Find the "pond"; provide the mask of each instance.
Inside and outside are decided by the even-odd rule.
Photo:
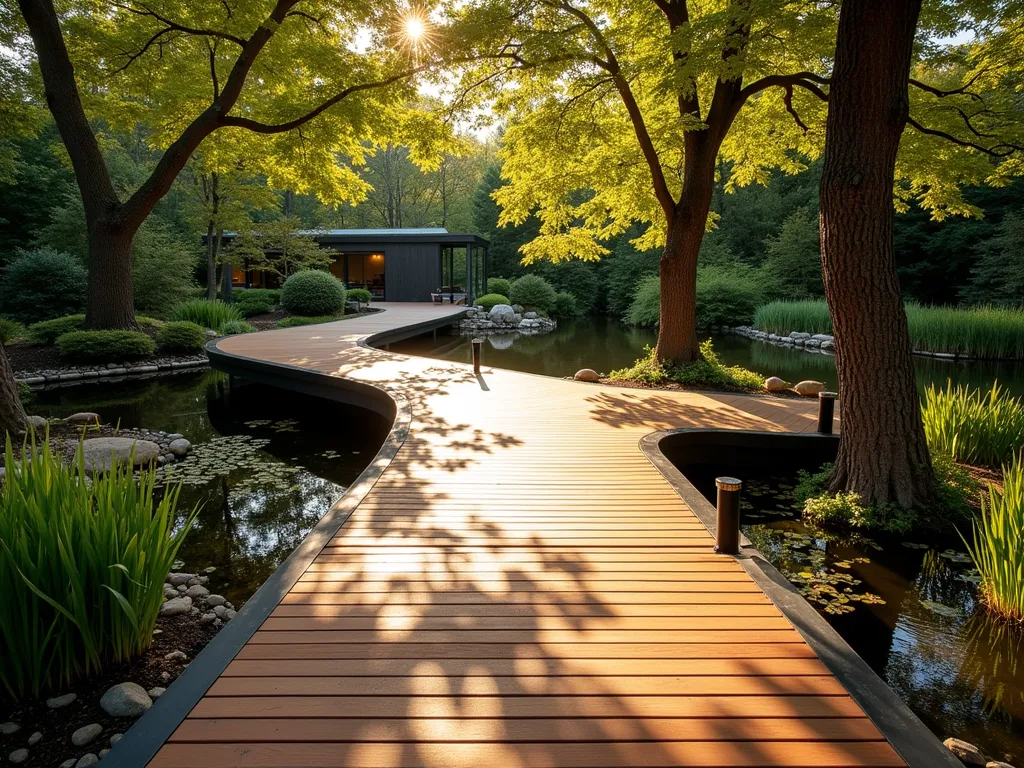
[[[645,346],[656,344],[657,330],[631,327],[609,318],[597,316],[560,322],[557,330],[546,335],[522,337],[516,335],[487,337],[482,359],[485,365],[557,377],[571,376],[580,368],[592,368],[602,373],[631,365],[643,352]],[[726,364],[745,367],[767,376],[777,376],[792,382],[808,379],[823,381],[830,389],[837,386],[834,358],[830,355],[777,346],[730,334],[713,334],[714,349]],[[995,379],[1015,395],[1024,395],[1024,362],[960,362],[915,356],[914,363],[919,384],[923,388],[933,382],[943,387],[948,379],[973,387],[988,388]],[[438,335],[436,341],[430,336],[423,336],[390,345],[392,351],[466,363],[471,363],[471,339]]]
[[[979,603],[976,573],[960,539],[897,538],[831,534],[804,524],[793,499],[794,473],[782,474],[776,466],[762,471],[748,463],[742,470],[744,485],[741,498],[742,529],[758,550],[796,586],[861,657],[867,662],[941,740],[951,736],[972,742],[989,755],[1019,766],[1024,755],[1024,666],[1018,666],[1024,633],[988,615]],[[679,465],[689,479],[712,504],[715,497],[714,476],[737,473],[737,465]]]
[[[199,504],[200,513],[179,554],[183,570],[210,574],[210,588],[239,607],[256,591],[365,468],[381,446],[392,425],[374,412],[235,379],[210,370],[144,381],[85,385],[36,392],[29,411],[49,417],[65,417],[77,411],[96,411],[106,423],[181,433],[194,444],[188,459],[171,466],[184,483],[178,510],[183,515]]]

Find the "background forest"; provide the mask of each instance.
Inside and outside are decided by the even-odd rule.
[[[631,315],[630,308],[645,277],[656,275],[660,250],[640,252],[629,243],[639,232],[622,234],[608,244],[610,254],[598,261],[539,262],[523,267],[519,248],[536,237],[540,224],[534,217],[517,226],[498,227],[499,207],[491,194],[502,185],[498,137],[487,140],[462,137],[459,154],[446,153],[437,170],[423,171],[414,163],[407,148],[389,145],[368,156],[358,175],[373,188],[361,203],[327,206],[313,195],[269,188],[266,177],[241,172],[220,187],[220,208],[215,218],[211,212],[208,176],[197,161],[189,164],[143,226],[132,251],[136,309],[160,317],[185,298],[202,293],[206,272],[203,237],[211,227],[227,230],[258,229],[260,223],[292,216],[302,228],[445,227],[450,231],[478,233],[491,242],[489,275],[509,278],[535,272],[576,297],[580,314],[599,313],[647,325],[657,323],[656,282],[653,309],[644,315],[642,299]],[[766,185],[753,184],[727,192],[729,167],[720,165],[713,206],[718,221],[701,248],[699,285],[701,296],[713,297],[717,287],[727,286],[729,294],[725,320],[741,321],[751,307],[777,299],[822,298],[817,199],[821,164],[793,176],[776,171]],[[940,222],[916,206],[897,217],[895,237],[900,279],[906,298],[928,305],[1024,303],[1024,184],[1019,181],[1004,187],[967,189],[965,198],[984,212],[983,218],[952,217]],[[0,270],[23,251],[66,252],[86,266],[84,211],[74,178],[53,123],[44,120],[31,132],[1,137],[10,162],[0,187]],[[147,147],[143,126],[134,135],[103,133],[105,154],[119,192],[126,193],[138,186],[158,159]]]

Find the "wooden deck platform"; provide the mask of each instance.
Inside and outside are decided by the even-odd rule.
[[[408,435],[370,490],[216,678],[152,760],[154,768],[301,766],[388,768],[514,768],[518,766],[903,766],[905,761],[736,558],[714,555],[710,534],[637,446],[652,431],[692,426],[811,431],[814,404],[793,400],[613,388],[490,369],[477,378],[467,367],[360,347],[359,340],[382,331],[434,321],[461,308],[385,304],[386,312],[343,322],[225,338],[218,345],[223,353],[367,382],[404,398],[412,412]]]

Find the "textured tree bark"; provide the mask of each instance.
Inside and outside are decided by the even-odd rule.
[[[659,266],[661,298],[658,339],[656,353],[658,360],[687,363],[701,358],[696,331],[696,279],[698,254],[704,236],[714,190],[714,171],[720,140],[709,131],[700,134],[692,133],[687,136],[683,189],[668,224],[665,248]]]
[[[0,343],[0,450],[6,433],[10,433],[14,437],[24,434],[27,430],[27,417],[19,398],[13,372],[4,348]]]
[[[217,268],[219,237],[215,237],[216,231],[216,224],[219,212],[220,196],[218,191],[219,183],[218,173],[212,173],[210,179],[211,210],[207,231],[207,299],[212,301],[217,299]]]
[[[839,452],[829,489],[856,491],[870,504],[896,502],[905,507],[921,506],[933,496],[934,481],[921,418],[905,312],[897,274],[893,242],[893,177],[898,146],[909,112],[908,81],[913,42],[921,0],[846,0],[841,8],[834,70],[830,89],[825,152],[820,192],[820,217],[824,282],[836,339],[836,357],[842,418]]]
[[[91,225],[89,235],[89,267],[85,327],[95,329],[138,329],[134,314],[131,255],[134,233],[117,227],[109,227],[101,223]]]

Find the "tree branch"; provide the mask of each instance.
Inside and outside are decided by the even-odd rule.
[[[976,150],[995,158],[1005,158],[1017,152],[1024,152],[1024,146],[1014,144],[1007,142],[1001,142],[989,147],[953,136],[947,132],[923,126],[912,117],[908,117],[907,123],[923,134],[939,137],[951,142],[959,146]]]
[[[984,68],[973,75],[969,81],[962,86],[958,88],[950,90],[944,90],[926,84],[913,78],[909,79],[909,83],[918,88],[934,95],[940,98],[944,98],[953,95],[964,94],[976,100],[982,100],[981,96],[968,90],[988,69]]]
[[[165,17],[143,4],[138,8],[117,2],[111,2],[113,6],[140,16],[152,18],[164,25],[168,31],[176,31],[195,36],[211,37],[230,41],[244,48],[246,41],[235,35],[222,31],[189,27],[173,21]]]

